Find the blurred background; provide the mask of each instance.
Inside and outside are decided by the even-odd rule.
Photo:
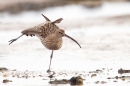
[[[21,31],[23,30],[45,22],[45,19],[40,15],[43,14],[53,21],[59,18],[63,18],[63,20],[58,26],[66,31],[66,33],[75,39],[80,43],[82,47],[81,49],[72,41],[66,38],[62,39],[64,40],[63,47],[59,50],[54,52],[54,56],[52,68],[55,70],[64,69],[69,70],[73,69],[74,70],[88,70],[103,67],[111,67],[113,68],[128,67],[127,64],[130,58],[130,44],[129,46],[130,40],[130,0],[0,0],[0,57],[0,66],[9,68],[14,69],[19,69],[46,70],[48,67],[50,55],[51,51],[44,48],[39,39],[36,37],[33,38],[24,36],[15,42],[11,45],[8,45],[8,41],[21,35]],[[76,67],[77,61],[79,63]],[[60,63],[63,66],[59,66]],[[122,64],[125,62],[126,64]]]

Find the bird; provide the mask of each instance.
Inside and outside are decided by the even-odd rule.
[[[24,35],[29,36],[37,36],[40,40],[43,45],[48,49],[52,51],[50,57],[49,70],[48,68],[47,72],[51,72],[50,67],[51,69],[51,63],[53,56],[53,54],[54,50],[58,50],[62,47],[62,43],[63,43],[62,37],[66,37],[72,40],[77,43],[80,48],[81,48],[80,44],[74,39],[65,33],[65,31],[57,26],[56,24],[61,22],[63,19],[64,18],[60,18],[52,22],[51,21],[49,18],[42,14],[41,15],[45,18],[46,22],[44,23],[42,23],[38,25],[28,28],[22,31],[21,30],[21,35],[18,37],[9,41],[9,45],[13,43],[13,42],[17,40]]]

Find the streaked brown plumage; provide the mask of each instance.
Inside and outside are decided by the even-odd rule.
[[[21,32],[23,34],[18,37],[9,41],[10,42],[9,45],[18,39],[22,36],[24,35],[29,36],[34,36],[36,35],[41,41],[41,42],[47,49],[52,50],[52,52],[50,58],[50,63],[49,67],[48,72],[50,72],[51,61],[53,56],[53,51],[56,50],[60,49],[62,46],[62,37],[67,37],[69,38],[78,44],[81,49],[81,45],[80,47],[79,43],[69,36],[65,34],[65,31],[61,29],[56,25],[54,24],[59,23],[64,19],[60,18],[52,22],[47,17],[42,14],[42,16],[46,19],[46,23],[42,23],[36,26],[26,29]]]

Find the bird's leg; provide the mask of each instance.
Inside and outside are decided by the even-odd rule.
[[[18,37],[9,41],[10,42],[9,45],[18,39],[22,36],[25,34],[23,34]]]
[[[53,49],[50,57],[50,61],[49,68],[47,71],[48,73],[52,72],[50,70],[52,58],[53,58]]]

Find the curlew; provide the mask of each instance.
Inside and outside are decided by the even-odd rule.
[[[52,50],[50,57],[50,61],[49,68],[47,71],[48,72],[50,72],[51,63],[53,56],[53,51],[56,50],[60,49],[62,46],[62,37],[66,37],[72,40],[78,44],[80,48],[81,48],[80,44],[75,40],[71,37],[64,33],[66,32],[64,30],[59,28],[56,24],[57,23],[59,23],[64,19],[60,18],[58,19],[52,22],[51,22],[49,18],[48,18],[42,14],[43,18],[44,17],[46,21],[46,23],[42,23],[33,27],[26,29],[21,32],[23,34],[18,37],[9,41],[9,45],[24,35],[29,36],[34,36],[36,35],[41,41],[41,42],[47,49]]]

